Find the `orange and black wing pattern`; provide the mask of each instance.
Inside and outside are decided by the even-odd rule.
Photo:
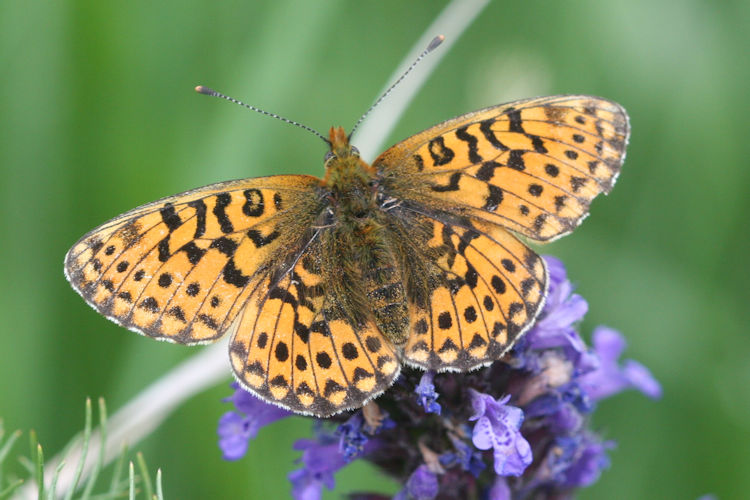
[[[147,336],[183,344],[197,344],[212,341],[223,335],[255,289],[264,269],[276,262],[281,249],[300,244],[299,237],[314,219],[314,189],[319,183],[317,178],[301,176],[275,176],[215,184],[150,203],[122,215],[88,233],[71,248],[65,259],[65,275],[83,298],[100,313],[119,324]]]
[[[588,214],[591,201],[600,193],[608,193],[616,180],[623,162],[629,134],[628,116],[618,104],[592,96],[552,96],[495,106],[446,121],[389,148],[373,163],[385,188],[399,203],[391,211],[399,214],[407,227],[404,233],[419,234],[418,227],[430,234],[411,250],[424,257],[434,275],[423,294],[418,286],[411,299],[411,335],[404,349],[405,362],[433,370],[467,370],[497,360],[534,321],[543,306],[547,289],[547,273],[542,258],[510,232],[541,242],[551,241],[571,232]]]

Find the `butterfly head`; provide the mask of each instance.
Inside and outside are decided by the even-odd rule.
[[[330,151],[326,156],[326,163],[332,158],[344,159],[350,157],[359,157],[359,151],[349,143],[349,138],[343,128],[344,127],[331,127],[329,134]]]
[[[326,172],[324,184],[338,191],[346,190],[360,183],[366,183],[373,176],[373,169],[360,158],[359,150],[350,144],[348,136],[342,127],[331,127],[329,134],[329,139],[330,150],[326,153],[324,161]]]

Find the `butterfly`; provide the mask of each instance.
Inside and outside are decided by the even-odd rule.
[[[188,345],[208,343],[230,333],[229,356],[234,374],[244,388],[266,401],[299,413],[323,417],[358,407],[385,391],[397,377],[403,364],[435,371],[468,371],[499,360],[534,322],[544,304],[548,280],[544,261],[521,239],[546,243],[569,233],[588,215],[590,202],[600,193],[608,193],[619,175],[630,133],[626,111],[615,102],[587,95],[565,95],[522,100],[478,110],[443,122],[394,145],[369,164],[362,160],[343,128],[330,128],[323,179],[305,175],[279,175],[218,183],[158,200],[126,212],[86,234],[71,248],[65,259],[65,273],[72,286],[93,308],[116,323],[149,337]]]

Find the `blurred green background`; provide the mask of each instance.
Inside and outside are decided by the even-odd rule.
[[[0,413],[7,429],[36,429],[50,457],[82,426],[84,397],[106,397],[111,412],[195,350],[151,341],[128,332],[94,313],[68,286],[61,271],[64,252],[86,231],[123,211],[160,197],[221,180],[281,173],[322,174],[323,144],[307,133],[193,92],[195,84],[205,84],[323,131],[333,124],[350,127],[374,99],[399,61],[447,2],[264,1],[56,2],[5,0],[0,3],[0,252]],[[656,403],[632,391],[601,403],[594,425],[620,444],[611,454],[612,466],[581,498],[639,499],[694,498],[711,491],[722,499],[743,498],[750,489],[750,373],[748,227],[750,173],[747,151],[750,70],[747,64],[749,1],[625,1],[493,1],[450,51],[390,137],[389,144],[454,115],[512,99],[546,94],[591,93],[621,102],[630,113],[633,131],[624,172],[611,196],[595,201],[591,217],[571,236],[541,250],[561,257],[591,309],[582,327],[585,335],[602,322],[622,331],[630,341],[626,356],[642,361],[664,385],[664,398]],[[167,498],[286,498],[290,488],[285,476],[294,466],[293,440],[309,435],[309,423],[298,417],[262,430],[244,461],[224,463],[216,446],[215,423],[228,406],[219,401],[231,392],[224,383],[185,404],[140,446],[151,468],[162,467]],[[367,486],[395,489],[363,464],[356,464],[338,474],[336,494]]]

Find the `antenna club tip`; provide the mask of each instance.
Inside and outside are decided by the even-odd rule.
[[[435,49],[445,40],[445,36],[441,34],[432,39],[427,48],[427,51],[431,51]]]
[[[201,94],[210,95],[215,95],[215,91],[207,87],[201,85],[197,85],[194,90],[199,93]]]

